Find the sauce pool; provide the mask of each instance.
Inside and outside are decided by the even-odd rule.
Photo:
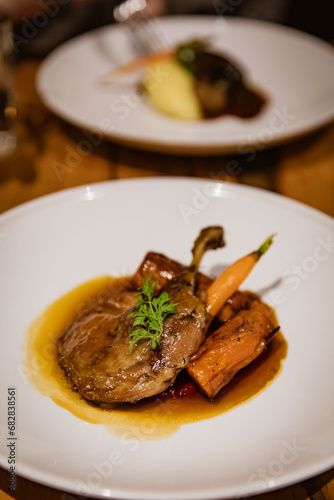
[[[153,398],[133,404],[125,404],[113,409],[103,409],[83,399],[77,391],[73,390],[63,370],[58,366],[56,345],[59,338],[78,312],[95,304],[98,300],[111,297],[113,293],[119,293],[122,288],[126,289],[130,277],[114,278],[103,276],[84,283],[65,294],[48,307],[33,323],[28,330],[25,337],[23,364],[28,381],[43,395],[49,397],[59,406],[65,409],[78,418],[91,423],[105,425],[111,433],[126,439],[149,440],[163,438],[174,433],[183,425],[215,417],[247,401],[266,388],[280,372],[289,347],[281,331],[276,335],[265,350],[258,358],[245,368],[211,401],[198,393],[187,397],[172,399]]]

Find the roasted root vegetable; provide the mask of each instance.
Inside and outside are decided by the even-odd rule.
[[[199,349],[191,358],[187,366],[187,371],[207,396],[212,398],[234,377],[236,373],[256,359],[279,329],[268,306],[256,299],[249,298],[250,302],[240,311],[207,338]],[[273,242],[273,234],[256,250],[239,259],[227,268],[207,289],[207,310],[210,314],[211,318],[222,313],[227,302],[233,294],[238,294],[238,288],[250,273],[261,256],[266,252]]]
[[[173,58],[175,56],[176,50],[172,48],[173,49],[168,49],[146,55],[131,61],[125,64],[115,68],[102,75],[101,75],[99,79],[100,83],[111,83],[120,78],[154,64],[156,64],[165,60]]]
[[[207,310],[213,318],[226,302],[237,290],[250,273],[261,256],[266,252],[273,242],[273,234],[256,250],[237,260],[226,269],[222,273],[209,287],[207,290]]]
[[[207,338],[197,352],[191,357],[186,369],[191,376],[208,398],[213,398],[225,385],[229,383],[236,373],[257,358],[278,330],[270,309],[263,303],[255,299],[248,310],[242,310]]]

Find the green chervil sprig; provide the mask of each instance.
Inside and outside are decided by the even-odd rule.
[[[197,58],[200,53],[204,51],[205,45],[202,41],[195,40],[189,43],[179,45],[177,49],[176,57],[180,64],[192,74],[196,74],[197,68]]]
[[[152,277],[150,274],[145,280],[142,287],[138,288],[138,300],[135,306],[135,311],[129,315],[135,318],[133,325],[139,327],[130,334],[132,341],[130,345],[130,353],[135,344],[142,339],[150,339],[151,348],[155,348],[160,343],[160,339],[163,329],[163,322],[166,317],[174,313],[176,304],[170,302],[170,298],[167,292],[163,292],[158,296],[153,298],[155,288],[158,282],[158,280],[151,284],[150,284]]]

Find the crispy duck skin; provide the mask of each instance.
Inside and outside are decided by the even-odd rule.
[[[279,329],[275,324],[270,309],[261,301],[255,299],[250,302],[249,309],[242,309],[207,338],[196,353],[191,357],[186,369],[208,398],[212,399],[223,387],[229,383],[236,373],[257,358]]]
[[[149,338],[136,343],[130,353],[131,334],[134,329],[134,318],[130,315],[134,310],[134,292],[127,292],[127,308],[122,311],[119,305],[123,301],[109,301],[79,315],[70,326],[58,342],[59,365],[65,370],[70,381],[83,397],[99,404],[110,404],[128,402],[133,403],[162,392],[174,382],[177,375],[187,364],[190,356],[196,352],[205,338],[207,315],[203,293],[197,295],[198,269],[201,259],[207,250],[223,246],[223,232],[221,227],[213,227],[202,230],[193,247],[193,259],[190,266],[170,279],[170,274],[166,275],[165,270],[159,271],[166,280],[160,291],[167,291],[171,301],[176,305],[176,312],[165,320],[159,346],[152,350]],[[142,264],[142,276],[147,273],[156,277],[153,271],[151,263]],[[137,284],[142,280],[137,272],[134,279]],[[171,265],[177,274],[177,266]]]

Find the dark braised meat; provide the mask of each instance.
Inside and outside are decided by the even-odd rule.
[[[247,86],[243,73],[240,69],[231,59],[207,50],[207,44],[203,41],[194,41],[187,44],[180,45],[177,52],[177,57],[180,63],[189,71],[194,75],[196,80],[194,89],[201,106],[203,114],[205,118],[212,118],[227,114],[234,115],[244,118],[250,118],[258,114],[265,104],[265,98],[260,94]]]
[[[176,304],[176,312],[164,321],[163,330],[158,347],[153,349],[147,339],[139,341],[130,352],[131,334],[134,329],[132,313],[136,299],[135,291],[126,291],[126,302],[127,308],[122,310],[123,299],[118,300],[114,298],[80,314],[58,341],[59,365],[65,370],[70,381],[83,397],[99,404],[108,404],[137,401],[160,393],[175,381],[177,374],[186,366],[191,355],[196,352],[204,340],[207,315],[205,305],[205,294],[198,287],[198,267],[203,256],[207,250],[223,246],[223,232],[221,227],[212,227],[202,230],[194,245],[191,265],[179,273],[178,265],[171,265],[168,272],[168,259],[160,255],[156,259],[164,264],[159,271],[153,256],[141,265],[134,277],[134,281],[139,287],[144,277],[152,273],[155,280],[158,275],[165,277],[166,282],[158,293],[167,292],[172,302]]]
[[[232,101],[235,100],[243,85],[242,74],[234,64],[223,57],[209,52],[200,52],[197,57],[197,66],[195,74],[196,78],[196,84],[195,89],[204,113],[206,117],[217,116],[225,112]]]

